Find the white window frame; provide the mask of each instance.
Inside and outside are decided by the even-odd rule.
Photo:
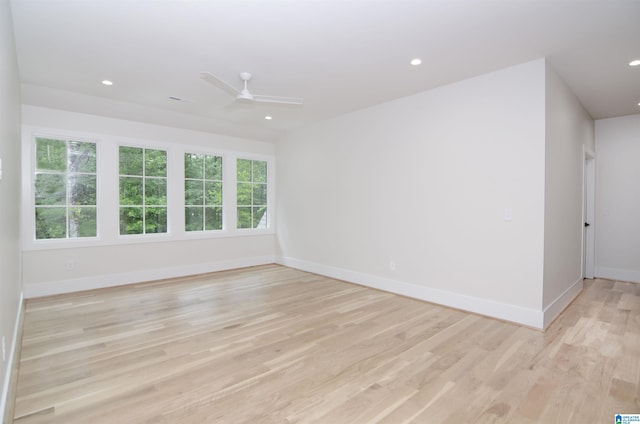
[[[222,161],[222,229],[214,230],[188,231],[184,229],[185,234],[189,236],[194,235],[202,235],[224,234],[228,229],[229,214],[227,210],[226,200],[227,182],[226,173],[227,163],[225,155],[221,153],[213,153],[210,151],[203,151],[202,148],[190,150],[185,148],[182,154],[182,164],[184,167],[184,154],[196,154],[208,156],[221,157]],[[184,202],[185,195],[184,188],[186,179],[184,169],[183,167],[182,172],[182,198],[183,202],[182,207],[182,224],[185,225],[184,211],[186,206]]]
[[[275,193],[276,189],[275,156],[269,155],[221,149],[199,145],[163,142],[92,133],[31,126],[23,126],[22,141],[22,193],[21,204],[23,212],[21,216],[22,246],[25,251],[159,242],[275,234]],[[35,215],[34,184],[35,154],[34,141],[36,137],[69,139],[96,143],[97,203],[97,237],[91,238],[53,239],[35,240]],[[119,149],[120,145],[167,150],[167,233],[119,235]],[[184,212],[184,153],[196,153],[223,157],[223,230],[185,232]],[[267,228],[257,229],[237,229],[237,192],[236,169],[237,159],[261,160],[267,162]]]
[[[166,190],[167,202],[166,206],[167,210],[167,222],[166,224],[167,228],[166,232],[160,233],[149,233],[145,232],[140,234],[120,234],[120,206],[120,198],[119,194],[120,186],[120,179],[121,175],[118,168],[118,227],[118,235],[125,238],[147,236],[158,236],[171,233],[169,213],[169,204],[170,200],[169,187],[169,173],[172,166],[169,161],[169,152],[167,148],[137,144],[119,143],[117,147],[118,160],[117,162],[119,165],[119,157],[120,147],[125,147],[140,148],[144,151],[149,150],[160,150],[165,152],[167,157],[166,170],[166,178],[167,186]],[[159,178],[157,177],[143,175],[141,176],[143,179],[143,187],[146,183],[146,178]],[[142,205],[143,209],[143,215],[146,211],[146,205]],[[143,192],[143,203],[145,203],[145,196]],[[143,226],[145,222],[145,219],[143,219]],[[145,156],[143,152],[143,161]]]
[[[92,245],[99,243],[101,236],[99,201],[101,189],[101,170],[100,165],[101,145],[98,139],[89,135],[72,133],[60,130],[51,131],[33,131],[25,138],[23,133],[22,156],[22,180],[21,201],[22,208],[21,219],[21,233],[23,237],[23,246],[31,245],[37,246],[41,249],[47,249],[62,244],[72,247],[82,246],[88,243]],[[44,239],[36,239],[35,198],[36,151],[35,144],[37,138],[53,139],[69,141],[69,140],[94,143],[96,148],[96,236],[92,237],[58,238]]]
[[[236,160],[234,160],[234,183],[236,191],[234,198],[235,207],[234,212],[235,210],[236,221],[234,227],[236,230],[241,232],[248,231],[252,232],[268,230],[271,228],[273,221],[271,217],[272,209],[274,209],[269,207],[273,204],[272,196],[275,194],[270,191],[272,174],[272,163],[267,159],[254,155],[243,155],[241,154],[236,156]],[[266,228],[237,228],[237,187],[238,183],[237,178],[237,161],[239,160],[263,161],[267,163],[267,219]]]

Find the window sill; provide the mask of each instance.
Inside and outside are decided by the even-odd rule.
[[[271,228],[266,229],[251,229],[223,230],[212,233],[206,232],[186,232],[180,235],[170,233],[138,235],[128,235],[118,236],[112,239],[104,239],[100,237],[95,238],[67,239],[62,240],[58,239],[31,241],[31,240],[23,242],[23,251],[31,251],[86,248],[123,245],[157,243],[163,243],[219,239],[226,238],[249,237],[275,235],[275,230]]]

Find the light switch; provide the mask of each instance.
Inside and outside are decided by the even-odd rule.
[[[513,217],[513,213],[512,208],[505,208],[504,211],[504,221],[512,221]]]

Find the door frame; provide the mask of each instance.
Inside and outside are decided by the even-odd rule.
[[[582,254],[582,278],[594,279],[595,257],[595,157],[595,153],[585,146],[583,146],[583,219],[582,223],[583,229]],[[584,225],[588,222],[589,226]]]

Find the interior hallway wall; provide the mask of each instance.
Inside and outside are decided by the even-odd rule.
[[[383,289],[535,326],[542,326],[545,172],[545,59],[540,59],[348,114],[295,131],[277,143],[278,175],[278,253],[281,263]]]
[[[13,354],[17,339],[17,326],[21,302],[22,289],[21,284],[21,262],[19,229],[20,209],[20,160],[21,104],[19,79],[12,24],[10,5],[9,0],[0,0],[0,94],[0,152],[2,176],[0,180],[0,338],[4,340],[5,358],[0,357],[0,382],[2,382],[2,397],[0,401],[0,420],[4,415],[11,373],[12,361],[16,359]]]
[[[554,69],[547,62],[546,71],[546,97],[545,186],[544,272],[543,305],[546,325],[582,290],[583,197],[584,193],[583,184],[584,150],[595,152],[594,123],[590,116]]]

